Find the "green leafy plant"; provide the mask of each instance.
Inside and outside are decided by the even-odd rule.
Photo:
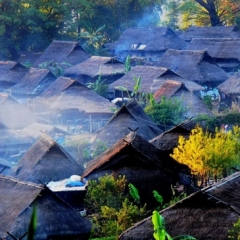
[[[180,235],[176,237],[173,237],[173,238],[168,234],[166,230],[165,219],[160,215],[158,211],[154,210],[152,216],[152,220],[154,231],[153,235],[156,240],[167,240],[165,239],[172,240],[195,240],[197,239],[193,237],[188,235]]]
[[[233,240],[239,240],[240,238],[240,217],[237,222],[233,224],[233,225],[232,229],[228,230],[228,239]]]
[[[101,96],[107,98],[108,85],[106,83],[105,85],[105,80],[102,80],[102,79],[101,75],[99,75],[96,81],[92,83],[87,83],[87,87],[89,88]]]
[[[37,225],[37,209],[36,204],[34,204],[32,213],[31,218],[28,229],[27,240],[34,240],[34,237]]]
[[[129,188],[129,192],[132,197],[133,198],[135,202],[139,204],[140,202],[140,197],[138,191],[138,189],[132,184],[130,183],[128,184]]]
[[[63,76],[64,72],[64,69],[67,67],[71,66],[71,64],[66,62],[58,63],[53,60],[45,62],[44,62],[38,65],[40,69],[41,68],[44,69],[49,69],[56,77]]]
[[[131,69],[131,58],[129,54],[125,60],[124,67],[125,65],[125,73],[129,72]]]

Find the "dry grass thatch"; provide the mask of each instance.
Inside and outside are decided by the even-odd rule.
[[[95,137],[95,140],[99,140],[103,142],[107,142],[107,146],[111,146],[130,132],[130,129],[133,130],[137,129],[137,134],[144,138],[144,139],[149,140],[158,135],[162,132],[152,120],[144,111],[142,107],[134,100],[129,103],[121,107],[112,117],[107,124],[103,128],[99,130]],[[94,146],[94,141],[93,144]]]
[[[228,95],[232,95],[236,94],[239,95],[240,93],[240,73],[237,73],[235,74],[229,78],[224,82],[217,86],[218,89],[222,92]]]
[[[10,128],[17,129],[21,129],[25,127],[30,124],[34,123],[36,120],[36,116],[29,110],[18,102],[12,97],[5,93],[0,93],[0,122],[4,124]]]
[[[96,77],[97,76],[102,76],[104,77],[110,75],[116,75],[120,74],[123,75],[125,71],[125,68],[123,63],[111,57],[93,56],[92,57],[81,63],[75,65],[65,70],[64,75],[67,76],[75,76],[86,75],[92,78]]]
[[[43,92],[50,84],[56,80],[56,76],[52,74],[49,70],[45,69],[41,69],[31,68],[27,74],[16,84],[11,88],[10,89],[11,93],[15,96],[22,95],[26,97],[29,96],[35,97],[36,96]]]
[[[66,151],[49,136],[47,134],[43,134],[28,150],[23,156],[20,160],[18,164],[12,168],[11,175],[15,177],[25,181],[29,181],[37,183],[40,181],[43,183],[50,181],[58,181],[63,179],[68,178],[72,175],[82,175],[83,169]]]
[[[211,82],[216,84],[225,81],[228,77],[225,71],[223,70],[215,64],[213,59],[208,55],[206,51],[201,51],[179,50],[168,50],[161,58],[157,63],[158,66],[165,67],[170,69],[178,74],[188,80],[194,81],[200,84],[205,84],[203,83]]]
[[[237,39],[231,38],[222,38],[218,39],[214,38],[195,38],[197,39],[192,39],[192,40],[189,44],[187,50],[206,50],[211,57],[219,59],[227,59],[231,62],[231,59],[236,59],[240,60],[240,38],[235,38]]]
[[[17,238],[22,236],[27,232],[34,204],[37,206],[37,226],[35,236],[34,234],[35,239],[43,240],[44,239],[83,239],[87,240],[89,237],[91,226],[90,222],[82,217],[59,198],[49,190],[41,185],[39,185],[29,182],[23,182],[16,179],[0,175],[0,197],[1,207],[0,230],[0,239],[13,239],[7,235],[7,231]]]
[[[57,63],[61,63],[65,62],[69,64],[73,65],[77,64],[86,60],[90,57],[85,51],[79,44],[78,42],[70,41],[65,41],[53,40],[53,41],[45,50],[42,54],[36,61],[34,64],[34,67],[39,67],[39,64],[41,64],[45,62],[54,61]]]
[[[217,183],[211,187],[195,193],[168,208],[161,211],[160,214],[165,218],[167,231],[172,237],[185,234],[193,236],[199,240],[207,240],[205,239],[213,240],[217,239],[222,240],[228,239],[228,231],[239,218],[240,213],[239,202],[240,190],[239,186],[240,182],[240,174],[238,172]],[[130,228],[124,232],[119,236],[119,239],[124,240],[128,240],[153,239],[153,226],[151,221],[151,217],[149,217]]]
[[[194,38],[240,38],[240,32],[237,26],[223,26],[205,27],[201,27],[191,26],[184,32],[179,36],[180,38],[185,40],[188,41],[192,40]]]
[[[186,49],[186,42],[182,40],[168,27],[158,27],[156,28],[130,28],[125,30],[122,34],[117,41],[109,46],[109,50],[114,51],[117,53],[123,51],[160,51],[165,51],[168,49]]]

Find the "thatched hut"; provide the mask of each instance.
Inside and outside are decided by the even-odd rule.
[[[106,46],[109,52],[114,56],[116,56],[121,59],[125,59],[128,55],[131,56],[140,56],[144,57],[148,61],[155,61],[168,49],[177,49],[181,50],[186,48],[187,45],[185,41],[180,39],[174,32],[173,30],[168,27],[157,27],[155,28],[132,28],[126,29],[115,43],[109,44]]]
[[[140,84],[140,88],[137,93],[153,93],[168,79],[176,80],[184,82],[193,92],[200,91],[204,89],[203,87],[191,81],[188,81],[169,69],[161,67],[157,67],[149,66],[143,65],[145,66],[136,66],[134,67],[122,77],[113,83],[109,85],[109,92],[113,92],[114,98],[123,97],[129,97],[134,90],[135,83],[134,79],[141,78]],[[122,90],[121,91],[121,87],[127,88],[127,92]]]
[[[213,114],[203,101],[189,89],[186,87],[185,83],[177,81],[171,80],[166,80],[158,90],[154,93],[154,97],[156,101],[156,102],[160,102],[162,97],[166,97],[168,99],[172,98],[176,98],[179,99],[180,103],[186,110],[187,111],[183,114],[186,118],[190,118],[198,116],[201,114],[203,115],[212,116]]]
[[[195,38],[240,38],[240,31],[238,27],[236,26],[216,26],[212,27],[207,26],[201,27],[191,26],[184,32],[180,35],[178,36],[182,39],[188,42]]]
[[[12,168],[10,175],[19,179],[26,181],[30,181],[36,183],[46,183],[50,181],[57,181],[68,178],[72,175],[81,175],[83,171],[83,168],[58,144],[49,136],[43,133],[41,137],[30,147],[20,160],[18,164]]]
[[[197,192],[169,207],[161,211],[160,213],[165,219],[166,228],[168,233],[173,237],[180,235],[190,235],[199,240],[216,240],[214,239],[223,240],[228,239],[228,230],[232,229],[234,223],[238,221],[240,214],[240,207],[239,202],[240,190],[239,186],[240,182],[240,174],[238,172],[211,186]],[[139,240],[154,239],[153,234],[153,226],[151,217],[148,217],[122,233],[119,237],[120,240]]]
[[[220,39],[214,38],[195,38],[197,39],[192,39],[188,46],[187,50],[206,50],[210,56],[214,59],[218,66],[219,66],[223,69],[230,74],[237,71],[239,69],[240,65],[240,38],[218,38]]]
[[[37,110],[42,107],[41,103],[45,103],[46,110],[51,113],[52,121],[54,124],[69,125],[69,131],[73,133],[79,133],[82,131],[92,132],[105,125],[110,118],[113,114],[112,109],[116,106],[105,98],[99,95],[92,90],[75,80],[71,78],[63,77],[59,77],[56,81],[45,90],[39,97],[35,99],[35,105]]]
[[[3,158],[7,160],[10,165],[13,165],[22,155],[33,143],[33,142],[32,138],[24,134],[18,132],[8,127],[0,122],[0,158]]]
[[[160,155],[158,149],[143,138],[139,136],[136,132],[132,131],[126,136],[118,141],[110,148],[88,163],[85,171],[82,176],[87,178],[89,180],[96,180],[100,177],[104,176],[107,174],[115,176],[124,175],[129,183],[132,183],[138,190],[142,203],[147,203],[151,208],[157,205],[156,201],[153,196],[152,191],[157,190],[163,197],[166,202],[172,197],[171,184],[174,185],[177,180],[175,173],[165,168],[165,159]]]
[[[201,85],[206,85],[210,87],[215,87],[226,80],[228,77],[227,73],[217,65],[213,59],[209,55],[206,51],[197,50],[193,51],[189,50],[168,50],[161,58],[156,64],[158,66],[165,67],[170,69],[178,74],[184,78],[195,82]]]
[[[28,72],[28,68],[21,64],[17,62],[11,61],[0,61],[0,91],[4,91],[11,87],[20,81],[24,75]]]
[[[64,62],[73,66],[73,65],[77,64],[86,60],[90,57],[86,52],[79,44],[78,42],[72,41],[65,41],[53,40],[52,42],[35,62],[33,66],[34,67],[38,68],[40,64],[54,61],[54,62],[59,64]]]
[[[64,75],[68,77],[71,77],[86,85],[87,84],[96,82],[98,78],[101,78],[101,82],[102,80],[104,84],[109,84],[113,82],[124,75],[125,71],[125,67],[123,62],[120,61],[115,58],[111,57],[96,56],[92,56],[92,57],[83,62],[82,62],[71,67],[65,70]]]
[[[51,191],[45,187],[29,182],[25,182],[12,178],[0,175],[0,197],[1,207],[0,230],[0,239],[4,239],[9,240],[14,239],[7,233],[9,233],[17,239],[27,239],[27,236],[23,237],[28,231],[28,226],[30,222],[32,212],[35,205],[36,207],[37,223],[34,239],[39,240],[54,239],[58,240],[63,239],[75,240],[80,239],[86,240],[90,238],[91,224],[86,218],[81,217],[81,215],[75,211]]]
[[[239,109],[240,105],[240,73],[238,72],[229,78],[224,82],[217,86],[217,88],[220,92],[220,100],[219,98],[220,103],[224,103],[225,104],[229,107],[231,108],[234,107],[238,109]]]
[[[144,138],[144,139],[149,140],[163,132],[158,127],[152,120],[144,111],[142,107],[134,99],[132,101],[124,105],[116,112],[105,126],[97,131],[92,144],[95,145],[97,140],[104,142],[106,142],[109,147],[111,146],[130,132],[130,130],[137,130],[137,134]]]
[[[0,93],[0,122],[13,129],[19,130],[27,126],[28,125],[33,123],[37,121],[37,118],[32,112],[9,95],[5,93]]]
[[[21,102],[25,104],[30,109],[34,112],[34,109],[32,105],[32,99],[39,95],[40,94],[53,82],[58,78],[48,70],[47,69],[43,69],[31,68],[29,71],[19,82],[9,89],[9,92],[17,99]]]

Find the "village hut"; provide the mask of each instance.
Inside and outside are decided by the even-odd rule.
[[[170,236],[175,237],[181,235],[189,235],[194,237],[199,240],[216,240],[214,239],[223,240],[228,239],[229,232],[228,231],[233,228],[233,224],[238,221],[240,214],[239,198],[240,194],[239,190],[240,178],[240,173],[238,172],[213,185],[194,193],[186,198],[163,210],[159,213],[164,217],[167,231]],[[137,223],[132,227],[123,232],[118,239],[121,240],[133,240],[154,239],[153,234],[154,229],[153,226],[151,216]]]
[[[144,139],[149,140],[158,135],[162,132],[149,116],[146,114],[140,104],[133,100],[132,101],[124,105],[117,111],[103,128],[98,130],[95,134],[94,139],[91,140],[94,147],[96,143],[99,140],[106,143],[110,147],[126,135],[132,130],[137,130],[137,134],[144,138]]]
[[[57,126],[44,124],[40,123],[35,123],[31,124],[21,130],[20,133],[33,139],[36,140],[40,137],[42,133],[46,133],[56,141],[57,143],[62,144],[65,142],[65,137],[70,135],[71,134],[63,129],[62,129]]]
[[[187,80],[193,81],[201,85],[205,85],[210,88],[213,88],[225,81],[228,77],[227,73],[217,65],[213,59],[209,55],[206,51],[198,50],[200,51],[194,50],[196,51],[186,50],[173,50],[171,49],[166,52],[161,58],[156,65],[159,66],[168,68],[175,72]]]
[[[28,109],[11,96],[6,93],[0,93],[0,122],[4,124],[8,127],[14,129],[19,130],[27,126],[28,125],[33,123],[37,121],[37,117]]]
[[[176,174],[169,169],[165,169],[165,159],[159,153],[158,149],[143,138],[139,136],[136,132],[132,131],[126,136],[119,140],[111,147],[94,159],[88,163],[86,168],[82,176],[90,180],[96,180],[108,174],[116,177],[120,175],[125,176],[128,182],[133,184],[138,190],[142,203],[147,203],[151,209],[155,205],[156,207],[156,201],[153,196],[152,191],[155,190],[161,194],[166,201],[172,197],[171,188],[171,184],[175,184],[177,180]]]
[[[24,104],[31,110],[34,112],[34,106],[32,103],[32,99],[39,95],[40,94],[53,82],[58,78],[47,69],[43,69],[31,68],[29,71],[19,82],[9,89],[10,94],[15,97],[19,101]]]
[[[34,235],[34,239],[39,240],[53,239],[57,240],[64,239],[75,240],[79,239],[88,240],[90,236],[91,229],[91,225],[90,221],[83,217],[69,206],[50,190],[42,185],[35,184],[30,182],[26,182],[13,178],[2,175],[0,175],[0,197],[1,207],[0,230],[0,239],[4,239],[9,240],[13,239],[12,236],[16,239],[27,239],[26,235],[29,230],[28,226],[30,222],[32,213],[36,206],[36,229]]]
[[[153,62],[158,60],[167,49],[176,49],[180,50],[185,49],[187,45],[185,41],[180,39],[174,32],[173,30],[168,27],[157,27],[155,28],[130,28],[125,30],[121,35],[117,41],[113,43],[106,46],[110,54],[118,58],[123,60],[128,56],[132,56],[143,57],[147,61],[151,61]]]
[[[178,36],[182,39],[188,42],[195,38],[240,38],[240,31],[238,27],[236,26],[213,26],[215,27],[209,26],[200,27],[195,26],[191,26],[184,32],[180,35]]]
[[[92,90],[88,88],[82,84],[70,78],[63,77],[59,77],[55,82],[46,89],[46,91],[37,98],[35,102],[38,101],[35,106],[39,106],[39,103],[45,102],[48,107],[48,110],[51,114],[53,124],[62,125],[68,126],[68,130],[71,133],[79,133],[83,131],[91,133],[99,128],[104,126],[111,117],[113,113],[112,109],[115,109],[115,105],[105,98],[99,95]]]
[[[219,90],[220,94],[220,98],[219,100],[221,105],[222,103],[231,108],[235,108],[239,109],[240,105],[240,71],[229,78],[224,82],[217,86],[218,91]]]
[[[53,40],[52,42],[35,62],[33,66],[34,67],[38,68],[40,64],[53,62],[58,63],[56,64],[67,63],[64,65],[66,68],[82,62],[86,60],[90,57],[86,52],[79,44],[78,42],[74,41],[65,41]]]
[[[44,133],[38,139],[27,151],[20,160],[17,165],[12,168],[10,175],[24,181],[30,181],[36,183],[47,183],[50,181],[59,181],[71,177],[71,175],[81,175],[84,169],[71,157],[69,153],[64,150],[60,145],[49,136]]]
[[[181,76],[166,68],[149,66],[143,65],[145,66],[136,66],[134,67],[122,77],[113,83],[109,85],[109,92],[113,92],[114,98],[118,98],[129,97],[134,90],[135,83],[134,79],[140,78],[140,88],[137,93],[153,93],[168,79],[183,81],[190,88],[194,91],[199,91],[204,89],[203,87],[195,83],[182,78]]]
[[[68,77],[71,77],[86,85],[89,83],[94,83],[98,80],[102,80],[100,81],[105,84],[109,84],[113,82],[124,75],[125,71],[125,67],[123,62],[120,61],[115,58],[111,57],[96,56],[92,56],[92,57],[88,59],[65,70],[64,75]]]
[[[0,61],[0,91],[4,91],[11,87],[20,81],[23,76],[28,72],[28,69],[23,65],[17,62],[11,61]]]
[[[23,154],[33,143],[32,137],[28,137],[28,136],[18,132],[15,130],[11,129],[2,123],[0,121],[0,158],[4,159],[12,166],[18,161]]]
[[[172,80],[166,80],[162,85],[154,94],[154,98],[156,102],[160,102],[162,98],[162,97],[166,97],[168,99],[173,98],[177,98],[182,106],[186,111],[183,115],[187,118],[192,118],[201,115],[213,116],[213,114],[211,111],[202,100],[189,89],[187,87],[184,83],[178,81]]]
[[[218,66],[219,66],[230,75],[232,75],[232,73],[237,72],[240,66],[240,38],[207,38],[195,38],[197,39],[192,39],[188,46],[187,50],[206,50],[210,56],[214,59]]]

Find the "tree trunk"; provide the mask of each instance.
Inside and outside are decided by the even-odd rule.
[[[205,9],[206,9],[209,14],[210,19],[212,27],[213,26],[221,26],[222,24],[218,15],[216,8],[216,0],[208,0],[205,2],[202,0],[194,0],[198,3]]]

